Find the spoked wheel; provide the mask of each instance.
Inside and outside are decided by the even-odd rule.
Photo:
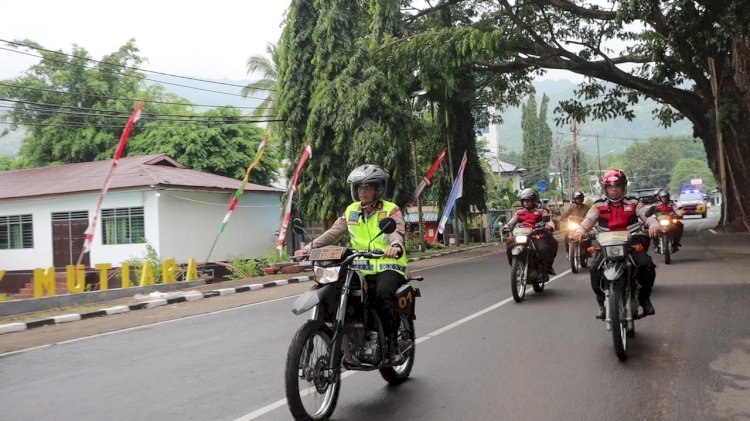
[[[286,364],[285,377],[286,395],[290,411],[296,420],[323,420],[329,418],[333,412],[337,403],[340,389],[340,378],[332,379],[328,369],[329,357],[332,347],[332,335],[327,326],[315,321],[308,321],[297,331],[289,347]]]
[[[627,357],[627,322],[624,316],[624,305],[622,291],[616,287],[611,282],[610,286],[609,309],[609,315],[611,322],[614,349],[617,356],[620,361],[624,361]]]
[[[386,367],[379,369],[381,375],[390,385],[397,385],[403,383],[409,376],[414,363],[416,340],[413,321],[402,316],[398,334],[398,345],[404,360],[401,365],[390,367]]]
[[[569,258],[571,270],[574,273],[578,273],[581,267],[580,250],[578,243],[571,243],[569,253]]]
[[[528,265],[526,259],[520,259],[519,256],[514,256],[511,269],[511,284],[513,297],[516,302],[522,302],[525,297],[527,277],[528,275]]]
[[[666,265],[671,263],[671,253],[669,241],[666,235],[661,235],[660,238],[660,248],[662,251],[664,257],[664,261]]]

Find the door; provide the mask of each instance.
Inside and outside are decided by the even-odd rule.
[[[57,212],[52,214],[53,265],[58,268],[76,264],[82,249],[85,238],[85,231],[88,225],[88,211],[77,211],[73,212]],[[84,257],[81,263],[85,266],[90,266],[90,260],[88,252]]]

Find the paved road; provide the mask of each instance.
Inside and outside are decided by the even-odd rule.
[[[750,419],[750,283],[750,235],[715,235],[705,230],[716,218],[686,220],[685,246],[667,267],[660,263],[653,299],[658,315],[639,321],[628,362],[618,363],[603,324],[593,318],[595,307],[587,273],[563,273],[566,263],[560,255],[555,267],[560,274],[542,294],[529,294],[522,304],[511,302],[507,262],[498,247],[414,264],[427,280],[418,285],[424,294],[417,307],[418,349],[412,379],[397,388],[388,387],[376,373],[356,373],[345,378],[335,419],[377,420],[398,418],[419,420],[558,419]],[[177,419],[182,420],[291,419],[283,399],[283,366],[289,339],[303,320],[289,312],[293,296],[310,284],[256,292],[84,321],[3,335],[2,343],[33,342],[30,338],[53,337],[51,343],[124,327],[128,329],[39,348],[0,355],[0,404],[4,419],[25,420]]]

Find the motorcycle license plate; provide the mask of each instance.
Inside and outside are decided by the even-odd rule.
[[[334,246],[328,246],[311,250],[309,258],[310,261],[331,260],[339,260],[344,254],[346,250],[346,247]]]

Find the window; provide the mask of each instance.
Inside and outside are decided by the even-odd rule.
[[[33,248],[33,227],[31,214],[25,214],[27,215],[0,216],[0,249],[10,249]]]
[[[120,244],[145,243],[143,207],[136,208],[126,208],[102,209],[102,232],[103,244]]]

